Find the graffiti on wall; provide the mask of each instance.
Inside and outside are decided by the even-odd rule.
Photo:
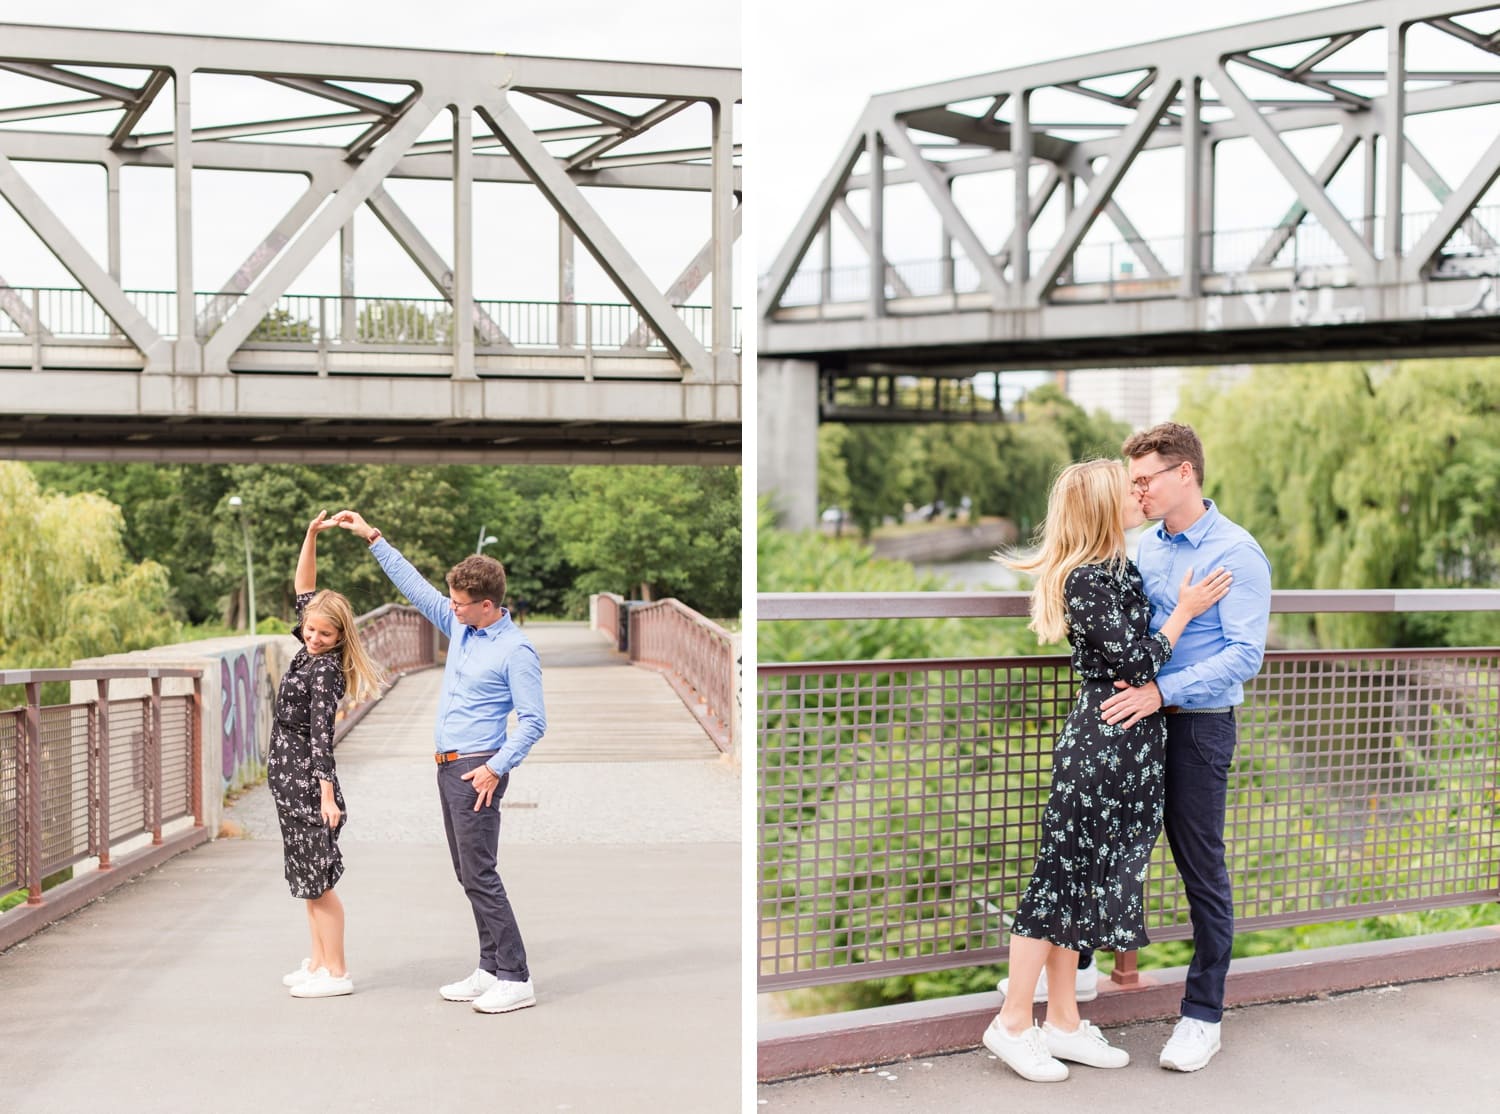
[[[264,648],[257,645],[226,652],[220,655],[221,706],[223,751],[222,771],[224,791],[248,785],[262,777],[266,770],[275,688]]]

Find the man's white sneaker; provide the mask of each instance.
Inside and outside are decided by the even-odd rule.
[[[473,1009],[480,1012],[491,1013],[503,1013],[536,1005],[533,982],[529,979],[524,981],[497,980],[493,986],[473,1002]]]
[[[471,1002],[480,997],[499,981],[496,976],[481,969],[476,969],[473,973],[465,979],[442,986],[439,992],[444,999],[457,1002]]]
[[[290,988],[301,984],[309,979],[312,975],[312,970],[310,964],[310,958],[304,958],[299,969],[283,976],[283,985]]]
[[[1076,1001],[1083,1003],[1095,1000],[1098,995],[1098,970],[1095,957],[1091,957],[1089,966],[1079,968],[1075,983],[1075,993]],[[1047,999],[1047,975],[1045,967],[1039,976],[1033,996],[1033,1003],[1045,1003]],[[1002,995],[1008,996],[1009,977],[999,980],[997,988]]]
[[[354,987],[352,979],[347,973],[343,976],[332,976],[326,968],[320,968],[310,974],[308,979],[290,988],[290,993],[293,997],[304,998],[320,998],[352,994]]]
[[[1220,1023],[1212,1023],[1189,1017],[1182,1017],[1178,1021],[1173,1033],[1160,1055],[1160,1066],[1166,1069],[1184,1072],[1196,1071],[1204,1067],[1220,1049]]]
[[[1076,1030],[1068,1032],[1053,1027],[1050,1023],[1044,1024],[1043,1028],[1047,1049],[1054,1058],[1101,1068],[1123,1068],[1130,1063],[1129,1053],[1122,1049],[1110,1045],[1102,1032],[1087,1020],[1082,1020]]]
[[[985,1032],[982,1043],[999,1059],[1025,1079],[1038,1082],[1056,1082],[1066,1080],[1069,1074],[1068,1067],[1049,1053],[1046,1039],[1041,1029],[1033,1025],[1018,1036],[1011,1035],[1005,1028],[997,1015]]]

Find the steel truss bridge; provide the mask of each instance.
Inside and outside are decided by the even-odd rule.
[[[17,103],[0,103],[0,194],[78,285],[67,289],[8,284],[5,247],[0,246],[0,456],[87,459],[565,461],[737,462],[740,442],[740,360],[731,278],[741,199],[733,119],[741,75],[726,69],[0,24],[0,70],[27,89]],[[491,248],[475,237],[476,184],[504,183],[533,188],[557,214],[556,296],[530,302],[483,299],[474,290],[475,257]],[[206,234],[193,200],[195,170],[296,176],[306,187],[228,277],[194,274],[194,237]],[[601,190],[699,192],[709,198],[708,240],[663,290],[624,245],[619,214],[607,219],[593,200]],[[171,170],[174,242],[175,288],[145,292],[122,287],[121,173],[134,167]],[[355,289],[354,215],[367,206],[432,286],[427,297],[373,297]],[[21,171],[34,163],[103,167],[104,252],[91,251],[41,177]],[[453,231],[438,246],[385,187],[394,179],[449,183]],[[576,245],[581,245],[620,294],[617,302],[582,302],[574,296]],[[338,237],[339,287],[316,296],[289,292]],[[221,99],[195,117],[195,96],[232,80],[265,93],[237,99],[237,118],[225,119]]]
[[[816,456],[808,441],[820,411],[826,420],[879,420],[878,406],[832,406],[833,399],[900,397],[860,386],[874,380],[926,382],[926,398],[943,398],[930,380],[1003,370],[1494,353],[1500,346],[1500,89],[1500,8],[1417,0],[1372,0],[873,96],[761,284],[759,333],[762,485],[787,489],[805,486]],[[909,256],[913,225],[932,235],[930,258],[904,258],[891,247],[899,241]],[[811,494],[803,493],[792,520],[811,523]],[[932,419],[956,416],[933,406]]]

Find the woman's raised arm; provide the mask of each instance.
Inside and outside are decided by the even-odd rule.
[[[297,594],[313,592],[316,588],[316,535],[336,525],[335,521],[327,519],[327,510],[319,512],[309,525],[301,549],[294,576],[294,589]]]

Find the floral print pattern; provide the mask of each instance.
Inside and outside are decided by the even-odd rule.
[[[1079,692],[1053,750],[1052,787],[1043,815],[1040,843],[1033,874],[1011,927],[1015,935],[1046,940],[1067,948],[1138,949],[1149,942],[1144,927],[1143,888],[1149,859],[1163,824],[1165,725],[1160,713],[1145,717],[1129,729],[1103,722],[1099,705],[1114,692],[1115,679],[1138,685],[1151,681],[1172,652],[1167,638],[1149,631],[1150,608],[1136,565],[1127,561],[1119,565],[1085,565],[1071,572],[1064,587],[1073,667],[1080,679]]]
[[[314,899],[335,885],[345,870],[337,841],[348,818],[333,758],[333,728],[336,709],[345,693],[345,682],[336,650],[312,656],[303,645],[292,659],[278,689],[270,747],[268,780],[283,835],[285,874],[293,898]],[[321,817],[321,780],[333,781],[335,801],[342,815],[338,827],[331,830]],[[295,600],[299,617],[314,593],[300,593]],[[302,642],[301,623],[291,632]]]

